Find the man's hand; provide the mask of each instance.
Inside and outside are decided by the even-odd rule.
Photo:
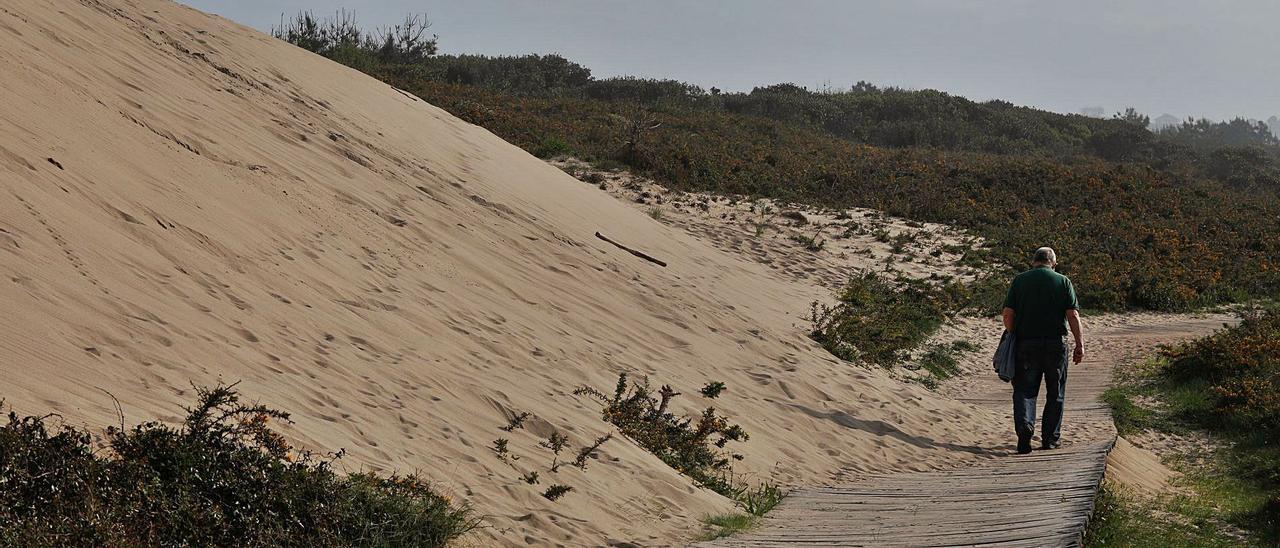
[[[1074,363],[1079,364],[1084,360],[1083,338],[1083,331],[1078,310],[1074,309],[1069,309],[1066,313],[1066,317],[1071,331],[1074,336],[1075,347],[1073,355]]]

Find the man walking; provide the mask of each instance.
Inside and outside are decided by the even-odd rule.
[[[1084,359],[1083,340],[1077,300],[1071,280],[1056,272],[1057,258],[1053,248],[1043,247],[1035,251],[1031,269],[1018,275],[1013,279],[1004,304],[1003,319],[1005,329],[1016,336],[1016,372],[1012,381],[1015,431],[1018,437],[1018,454],[1030,453],[1035,421],[1037,398],[1042,380],[1047,388],[1041,427],[1041,445],[1043,449],[1059,448],[1068,362],[1066,337],[1068,324],[1075,340],[1073,361],[1078,364]]]

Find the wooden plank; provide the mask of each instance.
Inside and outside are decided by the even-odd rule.
[[[1110,382],[1116,354],[1074,370],[1068,387],[1067,420],[1090,426],[1083,431],[1101,432],[1096,439],[1066,440],[1067,446],[1054,451],[1038,451],[1026,456],[989,458],[954,470],[862,475],[859,479],[839,485],[802,489],[793,493],[765,519],[760,528],[743,535],[697,544],[702,547],[829,546],[990,546],[1013,547],[1078,546],[1093,509],[1094,498],[1105,471],[1105,460],[1116,440],[1108,408],[1097,400]],[[1010,404],[1009,386],[992,378],[978,387],[980,392],[961,400],[1006,412]],[[1202,326],[1188,318],[1185,325],[1169,330],[1184,335],[1217,327],[1211,321]],[[1093,338],[1133,337],[1134,329],[1113,329]],[[1150,343],[1161,342],[1156,332]]]

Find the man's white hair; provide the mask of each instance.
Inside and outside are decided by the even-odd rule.
[[[1036,250],[1033,259],[1033,263],[1042,264],[1056,264],[1057,260],[1056,253],[1051,247],[1041,247]]]

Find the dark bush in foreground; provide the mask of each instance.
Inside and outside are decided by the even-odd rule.
[[[241,404],[233,387],[221,386],[199,391],[197,404],[178,428],[150,421],[126,430],[109,427],[105,433],[106,448],[96,449],[89,432],[64,425],[50,426],[49,417],[19,417],[11,411],[7,425],[0,427],[0,545],[155,546],[161,545],[234,546],[290,545],[295,546],[441,546],[479,525],[466,506],[455,506],[416,476],[380,477],[366,473],[339,475],[330,466],[339,455],[321,459],[305,451],[297,455],[279,434],[268,427],[272,419],[289,420],[285,413],[262,406]]]

